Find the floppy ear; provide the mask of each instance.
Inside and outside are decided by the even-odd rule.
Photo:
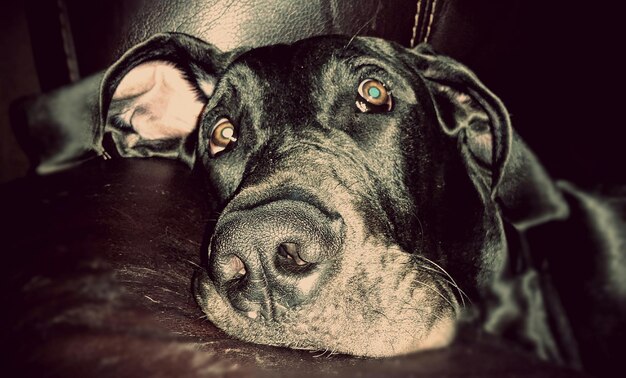
[[[500,204],[504,217],[519,229],[524,229],[539,223],[566,216],[569,211],[566,203],[557,187],[533,154],[512,129],[508,112],[500,100],[466,67],[450,58],[436,55],[427,44],[419,45],[412,51],[416,57],[414,64],[430,89],[440,125],[447,134],[458,138],[460,151],[464,157],[472,178],[479,189],[488,194]]]
[[[208,99],[212,95],[218,76],[234,53],[223,53],[211,45],[193,37],[179,33],[163,33],[154,36],[129,50],[115,63],[106,72],[101,85],[100,98],[100,114],[105,133],[110,132],[117,151],[121,156],[163,156],[182,160],[191,166],[194,160],[197,134],[196,130],[200,116]]]

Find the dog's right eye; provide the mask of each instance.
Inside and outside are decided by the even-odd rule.
[[[211,156],[214,157],[223,152],[233,147],[237,141],[237,137],[236,128],[228,118],[220,118],[213,127],[210,134],[209,145],[209,151]]]
[[[370,113],[387,112],[391,111],[393,104],[391,93],[387,88],[384,83],[374,79],[366,79],[359,84],[358,90],[358,96],[356,101],[356,105],[359,110],[364,113]]]

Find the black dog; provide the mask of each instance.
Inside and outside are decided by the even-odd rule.
[[[511,128],[507,111],[499,100],[466,67],[421,45],[412,50],[374,38],[318,37],[296,43],[223,53],[200,40],[181,34],[160,34],[130,50],[105,74],[101,94],[101,114],[121,156],[165,156],[203,165],[219,197],[222,211],[210,243],[208,270],[195,281],[197,301],[210,320],[229,334],[251,342],[370,356],[386,356],[445,346],[453,340],[459,319],[476,308],[485,329],[517,338],[543,356],[575,365],[603,361],[619,343],[626,297],[623,223],[608,206],[566,184],[556,185]],[[569,221],[569,214],[578,214],[581,221]]]

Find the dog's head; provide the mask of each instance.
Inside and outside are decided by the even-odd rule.
[[[168,156],[204,166],[219,197],[221,212],[210,241],[207,270],[196,279],[196,298],[210,320],[229,334],[248,341],[299,348],[328,350],[367,356],[384,356],[443,346],[453,338],[457,318],[466,296],[475,297],[486,291],[504,263],[506,251],[503,219],[521,228],[557,212],[561,203],[542,168],[511,130],[508,115],[502,104],[468,69],[453,60],[436,55],[426,45],[411,49],[374,38],[318,37],[295,43],[224,53],[203,42],[182,34],[161,34],[128,51],[106,74],[102,85],[101,113],[120,153],[125,156]]]

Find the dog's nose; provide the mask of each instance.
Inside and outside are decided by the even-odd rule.
[[[335,269],[343,243],[345,224],[339,215],[325,212],[307,202],[292,200],[279,200],[248,209],[235,211],[223,215],[218,222],[210,245],[209,274],[216,286],[228,299],[233,307],[252,318],[259,316],[269,319],[279,318],[286,310],[295,308],[314,296],[322,284]]]

